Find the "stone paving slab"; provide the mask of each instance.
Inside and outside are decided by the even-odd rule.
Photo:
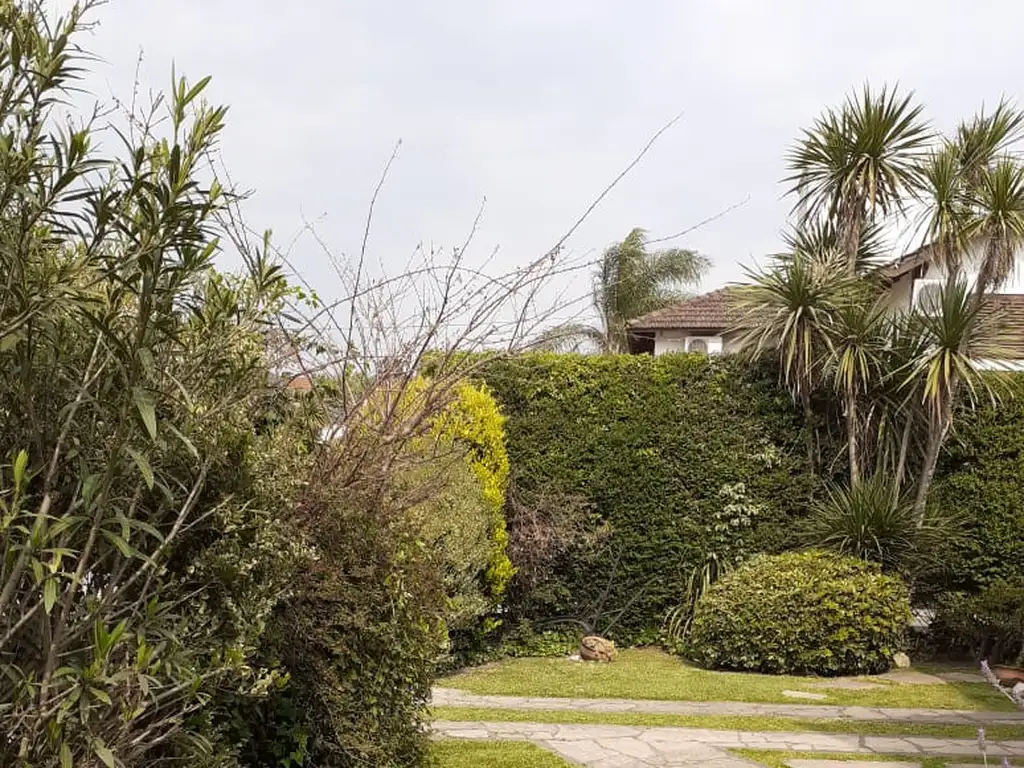
[[[875,683],[865,681],[855,678],[851,678],[837,677],[808,684],[808,687],[819,689],[858,690],[867,690],[884,688],[885,686]]]
[[[851,753],[868,755],[953,756],[975,757],[978,753],[976,740],[915,737],[880,737],[845,734],[731,731],[727,730],[564,724],[543,724],[500,722],[454,722],[438,721],[433,724],[433,733],[441,737],[496,740],[525,740],[545,746],[572,760],[596,768],[622,768],[649,766],[683,766],[716,765],[722,768],[738,768],[752,763],[728,755],[721,750],[745,748],[824,753]],[[988,753],[990,758],[1024,756],[1024,741],[989,742]]]
[[[952,672],[944,672],[936,673],[936,676],[947,682],[957,682],[984,683],[986,680],[983,675],[972,672],[966,672],[954,671]]]
[[[796,690],[782,690],[782,695],[789,698],[793,698],[817,701],[823,701],[827,700],[827,694],[809,692]]]
[[[893,721],[915,723],[935,723],[969,725],[995,724],[1024,725],[1024,712],[997,712],[933,709],[889,708],[816,704],[770,704],[739,702],[699,702],[609,699],[584,699],[482,695],[471,694],[455,689],[438,687],[433,690],[432,703],[437,706],[500,709],[606,712],[624,712],[705,716],[723,715],[832,719],[854,721]]]
[[[791,768],[920,768],[920,762],[866,761],[850,761],[803,759],[793,759],[786,764]]]

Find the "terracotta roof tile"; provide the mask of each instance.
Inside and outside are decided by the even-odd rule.
[[[992,294],[987,297],[983,314],[994,318],[994,323],[999,337],[996,346],[1003,350],[1008,359],[1019,360],[1024,359],[1024,294]]]
[[[735,304],[735,288],[725,287],[683,301],[665,308],[652,312],[630,321],[629,326],[632,330],[642,330],[670,328],[711,330],[718,329],[724,330],[734,325],[739,321],[741,314]]]

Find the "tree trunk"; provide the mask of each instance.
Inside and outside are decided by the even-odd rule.
[[[859,485],[861,478],[860,458],[857,435],[858,431],[856,395],[848,395],[846,399],[846,421],[850,470],[850,483],[851,489]]]
[[[902,487],[906,471],[906,466],[909,449],[909,445],[913,424],[913,420],[912,415],[909,415],[904,426],[895,474],[895,478],[894,493],[897,500],[902,492]]]
[[[842,245],[845,253],[848,273],[852,276],[857,273],[857,263],[865,201],[859,198],[849,201],[843,228],[843,241]]]
[[[915,518],[919,527],[923,524],[929,492],[933,481],[940,452],[949,430],[950,424],[951,404],[940,405],[940,413],[937,420],[933,421],[930,426],[927,447],[914,505]]]

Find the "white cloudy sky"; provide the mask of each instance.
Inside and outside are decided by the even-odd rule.
[[[517,0],[110,0],[87,44],[104,59],[88,84],[98,98],[128,94],[140,48],[144,53],[143,82],[158,88],[168,83],[171,63],[194,78],[211,74],[211,98],[232,105],[224,153],[235,180],[257,191],[246,212],[251,225],[272,227],[282,242],[298,230],[303,219],[320,218],[319,230],[339,253],[358,251],[368,199],[396,140],[404,143],[378,207],[371,249],[383,263],[404,263],[415,244],[459,245],[485,196],[488,204],[475,244],[481,254],[500,246],[499,262],[510,267],[543,253],[659,127],[680,111],[686,114],[576,234],[569,245],[577,256],[598,250],[638,225],[658,236],[670,234],[747,197],[750,202],[679,243],[706,253],[715,261],[705,289],[742,277],[741,264],[776,248],[790,203],[783,198],[784,153],[803,125],[861,83],[897,83],[915,90],[939,128],[1024,87],[1024,69],[1019,63],[1024,4],[1003,0],[869,0],[843,4],[813,0]],[[305,276],[330,295],[330,272],[310,244],[298,258]]]

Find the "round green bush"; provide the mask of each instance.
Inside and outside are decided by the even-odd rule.
[[[817,551],[758,557],[719,580],[697,601],[688,650],[692,660],[711,668],[765,672],[774,674],[831,675],[883,673],[892,666],[892,655],[901,648],[910,616],[908,589],[898,577],[883,574],[875,564]]]

